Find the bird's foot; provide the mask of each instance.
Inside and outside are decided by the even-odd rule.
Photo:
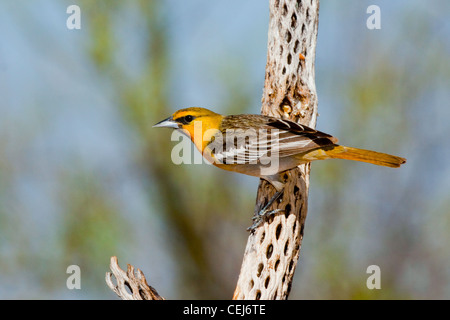
[[[277,213],[283,211],[283,209],[277,209],[273,210],[269,210],[271,211],[266,210],[262,210],[255,215],[252,219],[253,220],[253,224],[249,227],[248,226],[247,231],[253,232],[261,223],[264,219],[266,217],[268,217]]]
[[[253,224],[249,227],[248,226],[247,231],[253,232],[261,223],[264,219],[266,217],[268,217],[277,213],[281,211],[283,211],[283,209],[281,209],[269,210],[270,206],[283,194],[283,190],[281,190],[276,193],[269,201],[260,211],[256,213],[252,219],[253,220]]]

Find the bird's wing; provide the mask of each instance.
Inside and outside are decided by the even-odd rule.
[[[333,145],[338,143],[338,139],[328,134],[289,120],[279,119],[275,119],[267,123],[268,126],[278,129],[274,134],[278,134],[278,139],[277,144],[273,150],[278,153],[280,157],[284,157],[304,153],[317,148]]]
[[[267,163],[267,159],[273,157],[277,157],[281,158],[303,153],[321,147],[337,143],[337,139],[327,134],[296,123],[292,121],[263,116],[258,115],[256,119],[254,115],[250,120],[245,118],[226,125],[226,128],[216,135],[213,140],[208,146],[209,149],[219,163],[226,164],[257,164],[263,162]]]

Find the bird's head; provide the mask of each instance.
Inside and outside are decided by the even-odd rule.
[[[220,129],[220,124],[223,118],[223,116],[205,108],[193,107],[176,111],[173,115],[157,123],[152,127],[165,127],[177,129],[182,129],[184,133],[186,133],[197,146],[202,148],[210,141],[212,136]]]

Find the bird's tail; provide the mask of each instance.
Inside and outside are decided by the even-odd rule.
[[[367,150],[337,145],[331,149],[326,150],[326,155],[331,158],[352,160],[371,163],[377,165],[391,167],[396,168],[405,163],[406,159],[404,158],[387,154],[368,150]]]

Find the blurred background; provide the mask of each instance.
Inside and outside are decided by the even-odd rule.
[[[225,172],[208,165],[176,165],[171,162],[171,130],[154,129],[150,126],[183,107],[202,106],[223,113],[259,113],[264,80],[269,12],[268,1],[144,0],[112,1],[0,0],[0,283],[0,299],[118,299],[103,281],[111,256],[116,255],[123,269],[129,263],[142,270],[150,283],[166,299],[231,299],[241,265],[256,197],[258,179]],[[319,102],[318,129],[337,136],[343,144],[405,156],[409,162],[397,170],[338,160],[312,164],[309,208],[304,237],[290,299],[450,299],[450,46],[450,2],[442,0],[321,1],[316,64],[316,80]],[[66,268],[73,264],[81,267],[81,290],[66,289]],[[81,30],[68,30],[66,8],[73,3],[81,7]],[[366,8],[373,3],[381,7],[381,30],[368,30]],[[367,267],[374,264],[381,268],[381,290],[366,289]]]

